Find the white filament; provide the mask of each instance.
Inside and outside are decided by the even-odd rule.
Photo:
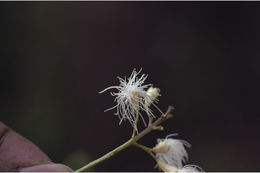
[[[158,143],[163,142],[165,146],[166,145],[169,146],[169,150],[165,153],[156,153],[156,157],[161,160],[170,165],[178,168],[182,168],[183,167],[183,163],[187,161],[188,160],[188,156],[185,146],[187,147],[191,147],[191,146],[187,141],[170,138],[168,138],[174,135],[175,136],[177,134],[173,134],[173,135],[169,135],[164,139],[157,139]]]
[[[133,127],[137,129],[135,122],[136,120],[136,112],[140,115],[143,120],[144,124],[146,125],[145,121],[140,113],[141,110],[146,111],[151,115],[154,116],[152,111],[148,108],[145,105],[145,101],[150,100],[152,99],[150,97],[145,90],[148,87],[152,85],[150,84],[143,85],[148,75],[142,74],[140,78],[139,79],[138,75],[141,71],[141,70],[138,72],[134,69],[131,75],[127,80],[126,76],[124,79],[120,77],[118,77],[120,83],[119,86],[112,86],[107,88],[100,92],[98,93],[102,93],[108,90],[112,89],[116,89],[119,91],[117,92],[111,92],[111,96],[115,96],[115,100],[114,101],[118,103],[114,106],[104,111],[106,111],[114,109],[116,109],[116,111],[115,115],[117,115],[118,116],[120,120],[119,125],[124,120],[128,120]]]

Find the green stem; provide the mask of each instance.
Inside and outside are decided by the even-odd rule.
[[[139,113],[140,112],[136,111],[136,116],[135,123],[135,127],[133,128],[132,139],[134,137],[137,129],[137,125],[139,120]]]
[[[86,170],[92,167],[105,160],[111,157],[122,150],[128,147],[133,143],[133,139],[130,139],[123,144],[113,150],[101,157],[93,161],[79,169],[74,172],[81,172]]]
[[[170,114],[173,109],[173,107],[169,106],[167,112],[140,133],[137,135],[131,138],[127,141],[118,147],[101,157],[93,161],[79,169],[74,172],[80,172],[85,171],[90,168],[98,164],[107,159],[108,159],[119,152],[128,147],[135,144],[135,146],[137,141],[148,133],[155,129],[155,127],[156,127],[164,121],[172,117],[172,114]],[[155,158],[152,152],[148,153],[154,158]]]
[[[152,114],[151,116],[148,110],[148,107],[146,105],[146,114],[147,114],[149,119],[148,124],[148,126],[152,124],[153,119]]]
[[[152,150],[152,149],[143,145],[138,143],[134,143],[135,146],[144,150],[148,152],[151,152]]]
[[[137,143],[134,143],[135,146],[145,151],[150,155],[157,161],[157,159],[153,153],[151,148],[145,146]]]

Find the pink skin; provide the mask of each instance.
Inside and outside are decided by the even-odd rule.
[[[68,167],[64,165],[60,164],[56,164],[52,162],[50,158],[45,154],[36,146],[31,142],[18,134],[9,128],[4,124],[0,121],[0,171],[11,172],[17,171],[26,172],[71,172],[72,170]]]

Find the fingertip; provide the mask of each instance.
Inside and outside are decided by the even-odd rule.
[[[30,167],[22,168],[19,169],[19,172],[73,172],[73,170],[67,166],[62,164],[57,164],[53,163],[51,164],[47,164],[34,166]]]

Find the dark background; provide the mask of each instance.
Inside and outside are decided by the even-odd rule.
[[[148,75],[147,83],[152,83],[161,89],[159,106],[164,112],[169,104],[175,106],[174,118],[164,123],[165,131],[151,133],[142,139],[141,143],[151,147],[155,145],[157,138],[162,138],[171,133],[180,133],[178,138],[188,140],[193,146],[188,150],[190,157],[189,163],[199,165],[206,171],[260,171],[259,161],[260,147],[259,105],[260,49],[260,2],[66,2],[0,2],[1,41],[0,56],[1,57],[0,114],[2,121],[32,141],[45,151],[56,162],[61,162],[69,165],[75,169],[81,167],[84,163],[99,157],[127,140],[131,134],[131,126],[127,123],[118,126],[119,121],[112,111],[104,113],[104,110],[114,105],[112,97],[108,94],[98,94],[99,91],[109,86],[118,84],[117,76],[129,76],[134,68],[141,69]],[[156,171],[154,167],[155,163],[151,157],[137,148],[131,147],[92,169],[98,171]]]

